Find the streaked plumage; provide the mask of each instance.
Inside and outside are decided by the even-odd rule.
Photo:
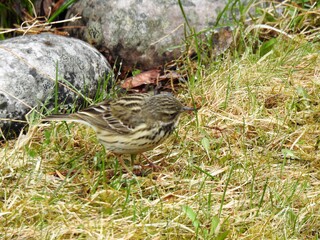
[[[107,150],[117,154],[135,154],[144,152],[152,149],[162,143],[173,131],[178,122],[180,114],[184,111],[195,110],[192,108],[184,107],[180,102],[171,95],[167,94],[152,95],[146,94],[131,94],[120,98],[116,100],[106,101],[89,107],[74,114],[62,115],[52,115],[42,120],[47,121],[58,121],[62,120],[79,122],[88,125],[94,129],[100,142],[104,145]]]

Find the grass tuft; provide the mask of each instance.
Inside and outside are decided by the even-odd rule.
[[[202,106],[198,113],[183,116],[176,134],[166,143],[147,153],[148,157],[163,168],[157,171],[149,171],[143,159],[136,159],[136,164],[143,166],[134,170],[137,174],[133,177],[123,174],[114,156],[105,152],[90,128],[77,124],[40,124],[30,127],[29,132],[3,144],[0,150],[0,237],[6,239],[46,238],[63,239],[280,239],[319,239],[320,219],[320,201],[319,102],[320,43],[311,30],[319,27],[310,22],[309,16],[318,16],[317,2],[310,1],[303,6],[298,3],[275,2],[267,8],[261,9],[264,14],[252,17],[256,21],[250,24],[238,21],[239,25],[235,27],[234,47],[226,50],[222,56],[214,57],[208,54],[185,55],[178,64],[182,73],[188,73],[189,83],[186,90],[179,93],[177,97],[190,106],[194,103]],[[198,53],[209,49],[201,44],[206,42],[194,33],[193,38],[198,38]],[[265,32],[271,29],[253,27],[258,22],[282,31]],[[194,48],[194,39],[190,38],[189,49]],[[248,13],[248,8],[241,8],[244,14]],[[277,21],[265,20],[274,17]]]

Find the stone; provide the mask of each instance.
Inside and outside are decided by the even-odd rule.
[[[19,132],[24,125],[20,120],[25,120],[25,115],[33,109],[44,104],[48,108],[52,108],[55,102],[62,103],[68,107],[72,106],[78,98],[83,100],[81,95],[91,98],[95,96],[99,83],[104,80],[108,75],[112,81],[112,70],[106,59],[94,48],[87,43],[77,39],[50,34],[40,34],[38,35],[27,35],[0,41],[0,128],[2,133]],[[56,89],[56,83],[58,83],[58,87]]]
[[[163,64],[179,57],[184,49],[184,41],[185,37],[184,26],[185,20],[177,0],[121,0],[117,1],[105,0],[79,0],[70,8],[67,14],[67,18],[77,15],[83,17],[80,20],[68,23],[68,26],[74,26],[70,31],[71,36],[74,36],[92,44],[109,59],[113,61],[123,61],[123,69],[131,69],[136,68],[142,70],[148,70]],[[196,32],[214,25],[219,12],[223,9],[228,1],[214,0],[181,0],[183,8],[187,17],[189,24]]]

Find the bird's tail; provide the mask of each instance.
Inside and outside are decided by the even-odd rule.
[[[74,117],[71,116],[71,114],[54,114],[56,115],[51,115],[46,117],[40,120],[43,121],[75,121]]]
[[[91,127],[93,127],[90,123],[81,118],[81,115],[80,115],[76,113],[74,114],[59,114],[51,115],[46,117],[41,120],[42,122],[49,121],[63,121],[76,122],[87,125]]]

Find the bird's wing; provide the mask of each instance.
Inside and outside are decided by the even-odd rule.
[[[122,134],[127,134],[129,133],[133,130],[125,124],[117,117],[112,114],[110,106],[110,101],[106,101],[95,105],[93,105],[87,108],[76,113],[72,114],[72,117],[77,119],[77,120],[90,126],[94,128],[102,129]]]
[[[141,116],[141,111],[145,103],[146,99],[150,97],[150,95],[148,94],[143,94],[139,93],[141,94],[132,94],[124,96],[117,100],[110,103],[110,109],[112,116],[116,118],[131,129],[133,129],[140,125],[140,124],[145,122],[145,117],[148,117],[146,116]]]
[[[141,116],[141,110],[144,104],[146,99],[151,96],[148,94],[143,94],[132,94],[124,96],[116,100],[110,101],[106,101],[90,107],[75,114],[83,120],[101,129],[109,129],[107,130],[123,134],[127,134],[131,132],[142,123],[144,123],[144,117],[146,116]]]
[[[90,126],[96,129],[102,129],[108,130],[112,132],[123,134],[128,134],[145,121],[143,115],[142,117],[140,113],[146,98],[150,96],[149,94],[131,94],[112,101],[108,100],[89,107],[78,112],[73,114],[63,115],[52,115],[44,119],[45,121],[58,120],[62,120],[79,122]]]

